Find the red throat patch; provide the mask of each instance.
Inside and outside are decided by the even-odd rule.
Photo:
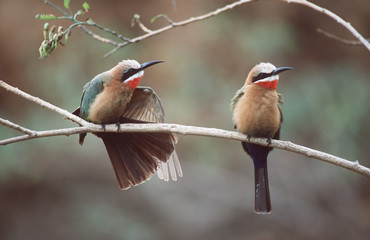
[[[143,76],[136,78],[135,78],[132,80],[124,82],[130,87],[133,89],[137,89],[136,88],[138,85],[142,77]]]
[[[277,87],[278,79],[271,81],[262,81],[255,83],[266,88],[273,89],[275,90]]]

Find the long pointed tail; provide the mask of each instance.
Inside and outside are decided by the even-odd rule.
[[[271,148],[259,145],[242,142],[242,145],[245,151],[252,157],[254,165],[255,179],[255,211],[259,214],[269,214],[271,211],[271,202],[270,198],[268,178],[267,163],[267,157],[270,150],[271,152]]]
[[[260,214],[267,214],[271,212],[271,203],[269,189],[268,177],[267,166],[267,160],[262,168],[255,167],[255,211]]]

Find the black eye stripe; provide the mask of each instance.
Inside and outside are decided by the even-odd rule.
[[[139,71],[141,70],[139,69],[135,69],[131,68],[127,70],[128,71],[123,72],[122,76],[121,81],[125,81],[126,80],[133,75]]]
[[[259,73],[258,75],[254,76],[253,75],[252,82],[258,81],[258,80],[266,78],[271,76],[271,73]]]

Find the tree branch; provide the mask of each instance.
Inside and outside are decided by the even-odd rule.
[[[156,30],[144,31],[148,33],[145,34],[121,43],[115,48],[104,56],[107,57],[121,48],[129,44],[138,42],[145,39],[159,34],[179,26],[184,26],[188,24],[207,19],[234,8],[241,5],[252,2],[258,0],[241,0],[225,6],[216,10],[200,16],[196,17],[192,17],[186,20],[179,22],[174,22],[170,20],[167,16],[165,17],[168,21],[169,25]],[[350,23],[345,21],[340,17],[332,12],[326,9],[305,0],[280,0],[287,3],[291,3],[303,5],[330,17],[343,26],[353,35],[370,51],[370,44],[356,29],[352,27]],[[141,23],[140,27],[143,29],[148,29]]]
[[[165,15],[166,20],[170,23],[166,26],[156,30],[144,31],[148,33],[145,34],[121,43],[115,48],[111,51],[107,53],[104,57],[106,57],[112,54],[121,48],[127,45],[132,43],[136,43],[143,40],[159,34],[163,32],[167,31],[176,27],[183,26],[196,22],[201,21],[220,14],[221,13],[232,9],[243,4],[252,2],[257,0],[242,0],[229,4],[221,8],[215,10],[206,14],[195,17],[192,17],[186,20],[178,22],[175,22],[171,20],[166,16]],[[141,29],[148,29],[140,22],[142,24],[140,25]]]
[[[21,90],[6,83],[2,80],[0,80],[0,86],[8,91],[9,91],[41,106],[57,113],[74,122],[84,126],[88,125],[90,123],[82,119],[67,111],[56,106],[41,99],[37,97],[35,97]]]
[[[130,44],[139,42],[143,40],[167,31],[176,27],[183,26],[196,22],[204,20],[230,10],[241,5],[253,2],[258,0],[240,0],[200,16],[190,18],[186,20],[175,22],[168,18],[166,15],[162,14],[160,16],[165,18],[169,25],[155,30],[151,30],[142,23],[137,15],[134,16],[133,22],[136,22],[141,29],[146,33],[132,39],[124,37],[116,32],[91,21],[91,19],[84,22],[79,21],[75,18],[80,14],[77,13],[73,16],[48,0],[42,0],[44,3],[49,5],[61,13],[64,17],[58,17],[68,19],[75,23],[68,28],[69,31],[72,27],[78,26],[87,34],[97,40],[114,46],[116,47],[106,54],[105,53],[105,58],[122,48]],[[334,13],[311,2],[304,0],[279,0],[283,2],[302,5],[328,16],[346,28],[354,37],[358,39],[360,43],[366,47],[369,52],[370,50],[370,44],[356,29],[351,26],[350,22],[347,22]],[[97,28],[110,34],[122,40],[122,42],[118,42],[111,39],[105,38],[95,33],[83,26],[84,25]],[[64,33],[68,33],[67,29]]]
[[[4,145],[36,138],[65,135],[67,136],[74,134],[92,132],[165,132],[186,135],[203,136],[221,138],[230,140],[243,141],[257,144],[267,146],[267,139],[263,138],[249,138],[245,135],[237,132],[213,128],[207,128],[191,126],[186,126],[178,124],[159,124],[155,123],[151,124],[122,124],[118,131],[115,124],[106,125],[105,130],[102,129],[100,125],[90,123],[68,112],[45,101],[35,97],[5,83],[4,81],[0,80],[0,86],[11,92],[37,104],[43,107],[45,107],[83,126],[80,127],[42,131],[33,131],[22,127],[9,121],[0,118],[0,123],[7,126],[27,134],[20,136],[11,138],[0,141],[0,145]],[[353,171],[361,174],[370,178],[370,169],[359,164],[358,161],[351,161],[326,153],[286,141],[276,140],[273,139],[269,145],[271,147],[293,152],[312,158],[327,162]]]
[[[8,127],[24,133],[30,136],[32,136],[36,134],[36,132],[29,129],[21,126],[17,124],[11,122],[11,121],[0,118],[0,123],[5,126],[9,126]]]
[[[344,44],[354,46],[359,46],[363,44],[359,41],[354,40],[350,40],[342,38],[330,33],[319,28],[318,27],[317,32],[322,34],[327,37]],[[370,39],[366,39],[366,41],[370,42]]]
[[[333,19],[338,23],[345,27],[352,35],[356,38],[366,47],[369,52],[370,50],[370,43],[353,27],[352,26],[350,22],[347,22],[340,17],[334,13],[328,10],[308,1],[304,0],[280,0],[289,3],[293,3],[303,5],[315,10],[323,14],[328,16]]]

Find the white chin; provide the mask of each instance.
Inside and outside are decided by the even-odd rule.
[[[130,77],[123,82],[129,82],[134,80],[135,79],[140,78],[144,75],[144,71],[142,71],[144,70],[140,71]]]
[[[275,76],[270,76],[270,77],[259,80],[253,83],[264,82],[271,82],[279,79],[279,76],[277,75],[273,75]]]

